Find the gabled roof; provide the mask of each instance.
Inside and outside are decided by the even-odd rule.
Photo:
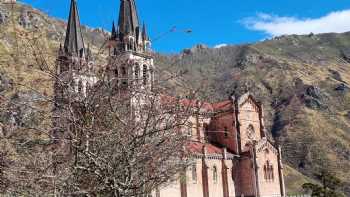
[[[209,143],[204,143],[192,141],[189,141],[187,144],[186,148],[189,153],[193,156],[198,157],[205,157],[209,159],[224,159],[224,155],[226,155],[226,159],[232,160],[239,156],[227,151],[226,151],[222,148],[221,148]]]
[[[187,150],[192,153],[199,154],[203,154],[203,148],[205,145],[207,153],[208,154],[223,154],[223,150],[222,149],[211,144],[205,144],[198,142],[189,142],[187,146]]]
[[[214,103],[212,105],[215,111],[216,110],[222,110],[230,108],[232,108],[232,101],[228,100],[225,101]]]
[[[69,54],[70,55],[79,56],[83,56],[85,51],[83,37],[82,35],[80,21],[77,6],[76,0],[71,0],[70,11],[67,27],[65,40],[64,47],[65,52]]]
[[[255,105],[259,107],[260,107],[260,102],[256,101],[252,94],[249,92],[248,92],[244,94],[237,99],[237,103],[239,107],[240,106],[246,102],[246,101],[250,99],[251,100],[252,100]]]
[[[111,38],[112,39],[116,39],[117,37],[117,31],[116,30],[114,20],[112,24]]]
[[[194,109],[198,109],[198,108],[207,112],[212,112],[213,110],[213,108],[211,104],[206,102],[202,102],[198,100],[194,99],[178,98],[171,96],[163,94],[161,94],[160,97],[161,104],[165,105],[169,105],[178,104],[183,106],[186,107]]]
[[[277,155],[278,153],[278,151],[276,147],[265,137],[266,138],[261,139],[256,145],[257,152],[261,152],[266,149],[268,149],[272,151],[273,153]]]

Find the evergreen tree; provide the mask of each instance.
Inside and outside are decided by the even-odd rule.
[[[345,197],[345,195],[338,191],[342,186],[341,180],[327,170],[323,170],[315,176],[320,180],[322,185],[318,184],[310,183],[306,183],[302,186],[304,190],[313,192],[311,194],[312,197]]]

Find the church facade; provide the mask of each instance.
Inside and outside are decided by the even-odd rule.
[[[188,119],[188,127],[182,129],[189,138],[186,148],[190,153],[193,161],[189,167],[169,184],[157,189],[152,195],[156,197],[261,197],[280,197],[286,195],[284,183],[281,153],[281,148],[268,139],[264,125],[264,115],[263,107],[249,92],[239,97],[233,97],[225,101],[217,103],[205,103],[197,102],[193,107],[201,111]],[[118,87],[116,93],[122,96],[131,83],[137,83],[143,92],[152,91],[152,86],[154,79],[155,64],[150,51],[151,42],[147,34],[146,25],[140,26],[135,0],[121,0],[120,5],[119,20],[117,26],[113,23],[111,35],[107,43],[108,55],[107,76],[108,80]],[[96,76],[90,51],[85,45],[80,26],[80,22],[76,0],[71,0],[71,5],[64,46],[59,49],[57,72],[60,79],[72,82],[70,91],[77,94],[86,95],[90,88],[100,81]],[[55,99],[64,106],[64,100],[65,88],[55,84]],[[64,124],[64,117],[60,117],[64,108],[58,104],[54,110],[55,115],[54,125]],[[60,138],[65,136],[55,136]]]
[[[233,97],[229,100],[217,103],[201,103],[198,105],[200,112],[189,119],[190,126],[187,131],[191,138],[187,147],[192,154],[194,159],[192,165],[189,166],[184,174],[185,179],[178,178],[175,182],[157,191],[155,196],[162,197],[188,197],[196,196],[205,197],[239,197],[243,196],[254,197],[280,197],[286,195],[283,173],[283,167],[281,155],[281,148],[273,144],[267,137],[264,126],[263,107],[249,92],[237,98]]]

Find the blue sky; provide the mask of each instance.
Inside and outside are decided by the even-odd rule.
[[[316,33],[333,32],[341,32],[350,31],[350,0],[240,0],[136,0],[141,21],[145,21],[148,26],[150,37],[154,39],[168,31],[175,25],[178,31],[167,34],[154,41],[153,48],[157,51],[169,53],[178,52],[185,48],[189,48],[198,43],[202,43],[213,47],[220,44],[241,44],[259,41],[266,38],[286,34],[303,34],[312,32]],[[83,24],[93,27],[100,27],[110,30],[112,21],[117,19],[119,8],[119,0],[78,0],[80,12],[80,17]],[[51,15],[59,18],[66,19],[68,14],[70,0],[22,0],[22,1],[42,10]],[[184,31],[190,28],[193,32],[189,34]]]

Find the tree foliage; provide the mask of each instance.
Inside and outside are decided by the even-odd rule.
[[[325,170],[324,170],[317,174],[316,173],[316,177],[320,180],[322,184],[306,183],[302,186],[304,190],[312,192],[311,193],[312,197],[345,197],[345,195],[338,191],[342,188],[342,183],[339,178],[338,178],[331,173]]]

